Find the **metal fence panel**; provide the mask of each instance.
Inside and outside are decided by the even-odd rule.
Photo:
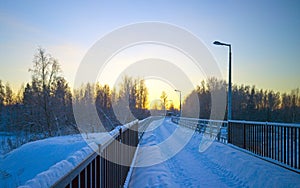
[[[263,122],[237,121],[229,121],[228,126],[228,142],[234,145],[252,152],[260,156],[272,159],[289,166],[294,169],[300,170],[300,146],[299,142],[300,136],[300,125],[296,124],[273,123]]]
[[[132,147],[128,150],[120,145],[123,144],[130,146],[137,146],[139,140],[138,133],[138,121],[134,121],[126,125],[111,139],[100,145],[99,146],[99,152],[101,152],[101,156],[96,152],[94,152],[89,156],[73,170],[56,182],[52,187],[72,187],[99,188],[117,188],[122,187],[125,181],[129,168],[129,166],[125,166],[120,164],[130,164],[133,158],[135,151],[135,147]],[[112,162],[106,159],[111,159],[117,163]]]

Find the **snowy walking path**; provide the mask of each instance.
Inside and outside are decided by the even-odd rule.
[[[300,175],[278,166],[260,159],[221,143],[215,141],[205,152],[199,152],[199,145],[203,136],[197,133],[194,133],[187,145],[174,156],[165,161],[158,164],[134,168],[129,184],[129,187],[218,187],[299,187],[300,183]],[[140,143],[140,147],[154,146],[158,146],[153,152],[145,150],[139,149],[136,158],[136,165],[141,166],[146,160],[149,161],[161,160],[169,154],[173,149],[175,145],[178,145],[182,138],[178,135],[178,139],[168,143],[168,147],[161,147],[157,145],[174,136],[174,131],[179,128],[177,125],[170,122],[170,119],[154,121],[148,128],[149,131],[145,133]],[[187,129],[186,131],[191,131]]]

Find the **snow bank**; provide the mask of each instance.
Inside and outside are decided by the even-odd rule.
[[[41,173],[37,175],[32,179],[26,182],[24,186],[20,186],[20,188],[41,187],[50,187],[62,177],[66,175],[68,173],[84,160],[89,155],[94,152],[92,148],[96,148],[98,146],[95,144],[91,144],[88,146],[83,148],[78,151],[76,151],[73,155],[69,156],[66,160],[63,160],[57,163],[48,169],[48,170]]]
[[[81,135],[67,135],[69,136],[54,137],[36,141],[25,144],[18,148],[3,156],[1,160],[0,167],[0,187],[16,187],[23,184],[27,181],[33,178],[38,174],[49,169],[53,165],[65,159],[69,156],[82,148],[87,146],[87,143],[82,139]]]
[[[88,144],[101,139],[105,133],[88,133],[90,134],[78,135],[73,135],[54,137],[27,143],[5,155],[0,158],[0,187],[7,187],[5,188],[15,187],[22,185],[38,187],[46,187],[56,180],[75,166],[88,156],[92,151],[91,147],[96,147],[96,144]]]

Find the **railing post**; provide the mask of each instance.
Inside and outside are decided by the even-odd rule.
[[[293,144],[294,140],[294,130],[292,129],[294,129],[292,126],[291,130],[291,134],[290,138],[291,142],[291,165],[293,168],[294,164],[293,158],[294,159],[293,153],[294,147],[294,142]]]
[[[243,148],[246,149],[246,132],[245,123],[243,123]]]
[[[297,161],[298,159],[298,169],[300,169],[300,129],[298,126],[297,130],[298,128],[298,135],[297,139],[298,145],[298,153],[297,151],[298,156]]]
[[[231,125],[230,121],[227,121],[227,129],[228,139],[228,143],[231,143]]]
[[[290,162],[290,129],[291,128],[287,127],[287,163],[289,166]]]

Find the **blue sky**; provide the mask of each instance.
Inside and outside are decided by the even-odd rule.
[[[78,66],[84,55],[95,42],[107,33],[119,27],[133,23],[148,21],[156,21],[174,24],[186,29],[201,39],[207,46],[217,61],[225,79],[227,78],[228,49],[223,47],[211,45],[214,40],[224,41],[232,44],[233,54],[233,83],[240,84],[255,85],[259,88],[270,89],[278,91],[289,91],[300,86],[300,52],[300,2],[296,0],[284,1],[269,0],[271,1],[256,1],[221,0],[203,1],[146,0],[118,1],[30,1],[0,1],[0,61],[1,65],[0,74],[0,79],[11,83],[17,89],[21,84],[30,81],[30,74],[28,70],[32,65],[33,56],[38,46],[42,46],[44,48],[60,61],[65,76],[69,82],[73,81]]]

